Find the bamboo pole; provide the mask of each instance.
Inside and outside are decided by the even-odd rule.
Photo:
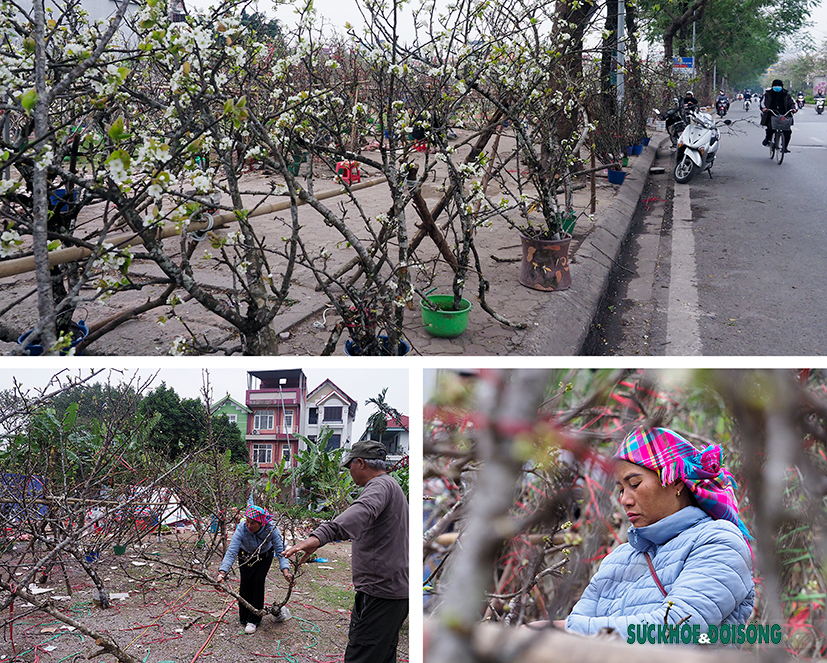
[[[49,252],[49,267],[58,265],[83,260],[92,254],[94,250],[84,247],[72,247]],[[0,262],[0,278],[17,275],[33,271],[35,267],[34,255]],[[106,239],[115,247],[120,248],[143,244],[143,237],[134,233],[126,233]],[[288,200],[261,206],[251,213],[249,218],[286,210],[290,208],[291,202]],[[234,212],[222,212],[213,216],[213,229],[223,227],[237,220]],[[166,224],[159,229],[149,229],[149,231],[158,233],[158,238],[163,239],[178,235],[180,232],[175,224]],[[380,176],[348,187],[351,192],[371,187],[386,181],[386,176]],[[318,201],[346,194],[348,189],[342,187],[322,192],[315,196]],[[187,232],[203,231],[209,227],[208,222],[195,222],[188,225]],[[296,204],[303,205],[307,203],[300,198]]]

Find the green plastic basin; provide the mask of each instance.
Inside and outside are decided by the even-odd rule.
[[[453,295],[432,295],[427,298],[441,310],[436,311],[430,310],[423,300],[419,300],[422,313],[422,321],[427,331],[432,335],[438,337],[450,338],[458,336],[464,332],[467,327],[469,315],[472,306],[470,301],[462,298],[459,311],[450,310],[454,299]]]

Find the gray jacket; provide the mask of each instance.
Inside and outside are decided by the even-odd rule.
[[[354,588],[359,592],[382,599],[408,599],[408,503],[401,488],[395,480],[387,474],[380,474],[369,481],[353,504],[335,519],[319,526],[312,534],[318,538],[323,545],[335,540],[352,539],[352,573]]]

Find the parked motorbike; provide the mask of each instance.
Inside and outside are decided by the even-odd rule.
[[[716,101],[716,111],[720,117],[724,117],[727,112],[729,107],[729,103],[722,99]]]
[[[665,122],[666,131],[670,138],[672,147],[677,146],[678,138],[686,126],[686,112],[677,98],[674,101],[675,105],[662,114],[658,109],[652,109],[656,116],[662,117]]]
[[[823,113],[825,104],[825,99],[824,97],[820,97],[816,99],[816,103],[815,107],[817,114],[821,115]]]
[[[679,137],[674,174],[675,181],[682,184],[690,182],[699,172],[706,171],[710,172],[720,145],[719,138],[718,122],[710,114],[701,112],[689,112],[689,122]],[[732,120],[722,120],[723,124],[730,125]]]
[[[796,101],[797,107],[799,110],[803,108],[805,104],[805,99],[803,93],[799,93],[797,96]]]

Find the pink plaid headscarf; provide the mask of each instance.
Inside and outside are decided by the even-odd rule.
[[[701,452],[675,432],[662,428],[654,428],[647,431],[637,430],[631,433],[621,445],[614,457],[642,466],[658,473],[664,487],[680,478],[694,495],[700,507],[714,519],[726,519],[738,527],[748,542],[752,537],[738,515],[738,506],[735,496],[737,486],[731,473],[722,467],[721,445],[711,445]]]
[[[253,505],[249,505],[245,513],[245,517],[259,522],[262,526],[266,526],[270,521],[271,516],[267,510],[261,507]]]

